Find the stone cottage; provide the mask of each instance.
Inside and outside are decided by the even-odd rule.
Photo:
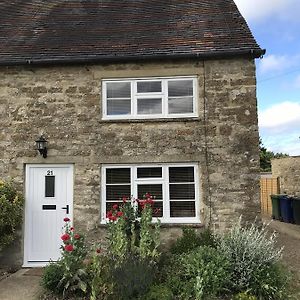
[[[39,266],[59,256],[60,235],[63,217],[70,216],[77,228],[96,239],[104,236],[107,209],[121,201],[123,196],[141,197],[147,191],[156,197],[156,207],[160,209],[164,238],[169,239],[184,224],[199,227],[209,224],[222,231],[243,214],[245,219],[253,220],[259,212],[259,166],[255,68],[254,59],[265,54],[253,37],[245,21],[232,0],[176,0],[168,1],[148,0],[132,1],[62,0],[58,1],[14,0],[0,3],[0,178],[13,178],[23,190],[26,198],[23,231],[17,248],[17,261],[25,266]],[[47,140],[46,151],[43,142],[39,153],[35,140]]]

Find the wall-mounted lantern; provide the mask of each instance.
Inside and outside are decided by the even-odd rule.
[[[44,159],[45,158],[47,157],[47,140],[42,136],[41,135],[39,139],[35,141],[36,143],[37,149],[41,155],[42,155]]]

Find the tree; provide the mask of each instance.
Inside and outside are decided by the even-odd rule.
[[[261,138],[259,140],[260,159],[260,171],[263,172],[270,172],[271,170],[271,159],[276,158],[286,157],[290,156],[288,154],[280,153],[275,153],[266,149],[263,145]]]

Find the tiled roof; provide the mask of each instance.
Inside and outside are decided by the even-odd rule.
[[[212,56],[247,55],[258,58],[263,52],[254,39],[245,21],[232,0],[111,0],[10,0],[0,2],[0,64],[48,63],[69,62],[129,60],[142,59],[156,59],[197,56],[201,58],[206,58]]]

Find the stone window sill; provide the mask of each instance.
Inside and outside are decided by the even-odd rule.
[[[123,119],[107,120],[103,119],[98,122],[102,123],[156,123],[175,122],[192,122],[199,121],[202,119],[199,117],[195,117],[191,118],[165,118],[147,119]]]

